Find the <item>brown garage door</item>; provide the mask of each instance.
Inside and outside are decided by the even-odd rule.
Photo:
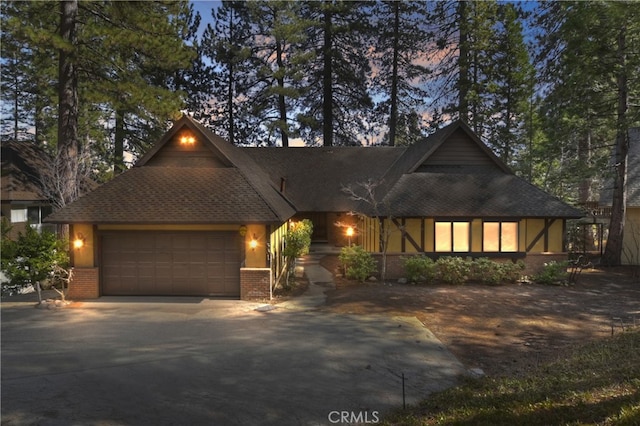
[[[103,295],[177,295],[200,296],[231,296],[238,297],[240,293],[240,251],[238,234],[234,232],[110,232],[101,234],[101,257],[102,291]]]

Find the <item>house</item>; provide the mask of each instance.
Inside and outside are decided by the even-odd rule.
[[[564,241],[566,219],[581,217],[582,213],[515,176],[462,122],[453,123],[411,147],[238,148],[234,147],[191,118],[183,116],[134,167],[47,218],[51,223],[69,223],[73,244],[72,262],[76,270],[69,297],[88,298],[106,295],[205,295],[247,298],[269,298],[273,279],[280,273],[283,237],[293,222],[308,217],[314,222],[314,239],[337,245],[346,244],[345,227],[356,229],[353,240],[375,254],[380,248],[380,224],[390,231],[388,277],[400,277],[400,257],[422,252],[432,255],[490,256],[503,259],[523,259],[532,268],[551,259],[565,258]],[[363,182],[376,182],[375,207],[347,195],[343,190],[350,185],[356,192]]]
[[[23,233],[28,224],[39,230],[46,229],[52,232],[56,231],[56,225],[46,224],[42,221],[52,212],[52,206],[44,192],[40,180],[40,172],[47,164],[47,154],[34,144],[27,141],[3,141],[1,145],[1,205],[0,209],[2,218],[12,227],[8,237],[13,238],[17,237],[18,233]]]
[[[629,265],[640,265],[640,127],[629,128],[629,148],[627,164],[626,198],[625,226],[623,240],[622,259],[622,264]],[[611,207],[613,196],[613,182],[609,181],[600,195],[600,207]]]

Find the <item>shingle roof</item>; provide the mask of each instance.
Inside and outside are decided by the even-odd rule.
[[[351,199],[342,189],[370,180],[382,183],[377,194],[386,194],[385,201],[389,215],[402,216],[579,217],[583,214],[512,174],[462,122],[455,123],[437,132],[421,143],[408,147],[240,148],[231,145],[189,117],[183,117],[133,168],[49,217],[48,221],[63,223],[222,223],[255,222],[282,223],[297,212],[330,212],[365,211],[362,205]],[[183,164],[154,162],[157,153],[186,127],[195,132],[218,161],[215,167],[208,163]],[[477,158],[484,159],[475,166],[430,166],[429,159],[454,131],[464,141],[467,135]],[[447,161],[457,163],[458,155],[457,145],[448,145]]]
[[[130,223],[173,224],[249,223],[278,222],[283,221],[264,201],[260,195],[235,168],[134,167],[64,208],[55,212],[47,220],[62,223]]]
[[[44,152],[32,143],[24,141],[19,142],[9,141],[3,141],[1,147],[1,156],[2,160],[1,171],[1,200],[6,201],[46,201],[47,197],[44,195],[40,185],[40,179],[38,170],[46,165],[46,156]]]
[[[373,148],[353,147],[329,147],[307,148],[247,148],[243,149],[266,171],[274,185],[280,185],[281,178],[285,178],[285,194],[293,203],[298,211],[303,212],[321,211],[344,212],[355,210],[357,204],[342,191],[343,187],[372,179],[380,179],[389,168],[407,149],[402,147],[377,147]]]
[[[583,213],[550,195],[515,175],[502,173],[494,169],[479,167],[429,167],[420,172],[403,175],[395,184],[385,198],[382,204],[386,214],[402,217],[496,217],[582,217]]]
[[[282,223],[296,213],[286,199],[277,192],[261,169],[241,149],[231,145],[189,117],[184,115],[136,165],[92,192],[50,215],[46,221],[56,223],[139,223],[172,224],[194,223],[205,224],[238,223]],[[218,156],[235,167],[224,167],[220,168],[186,164],[181,167],[146,165],[175,135],[186,127],[199,133],[198,139],[203,141],[204,145]]]

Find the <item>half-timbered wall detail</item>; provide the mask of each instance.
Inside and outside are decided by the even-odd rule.
[[[474,218],[470,219],[450,218],[394,218],[385,220],[383,232],[388,238],[387,253],[432,253],[438,255],[481,255],[502,257],[528,253],[564,252],[564,221],[560,219],[522,219],[518,221],[511,219],[503,220]],[[378,218],[363,218],[360,223],[357,238],[353,241],[363,246],[367,251],[379,252],[381,231]]]

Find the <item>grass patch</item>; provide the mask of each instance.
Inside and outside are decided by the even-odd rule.
[[[467,379],[459,386],[432,395],[417,406],[395,412],[383,420],[383,425],[517,425],[640,425],[640,330],[632,330],[589,344],[575,350],[553,363],[542,367],[522,377]]]

